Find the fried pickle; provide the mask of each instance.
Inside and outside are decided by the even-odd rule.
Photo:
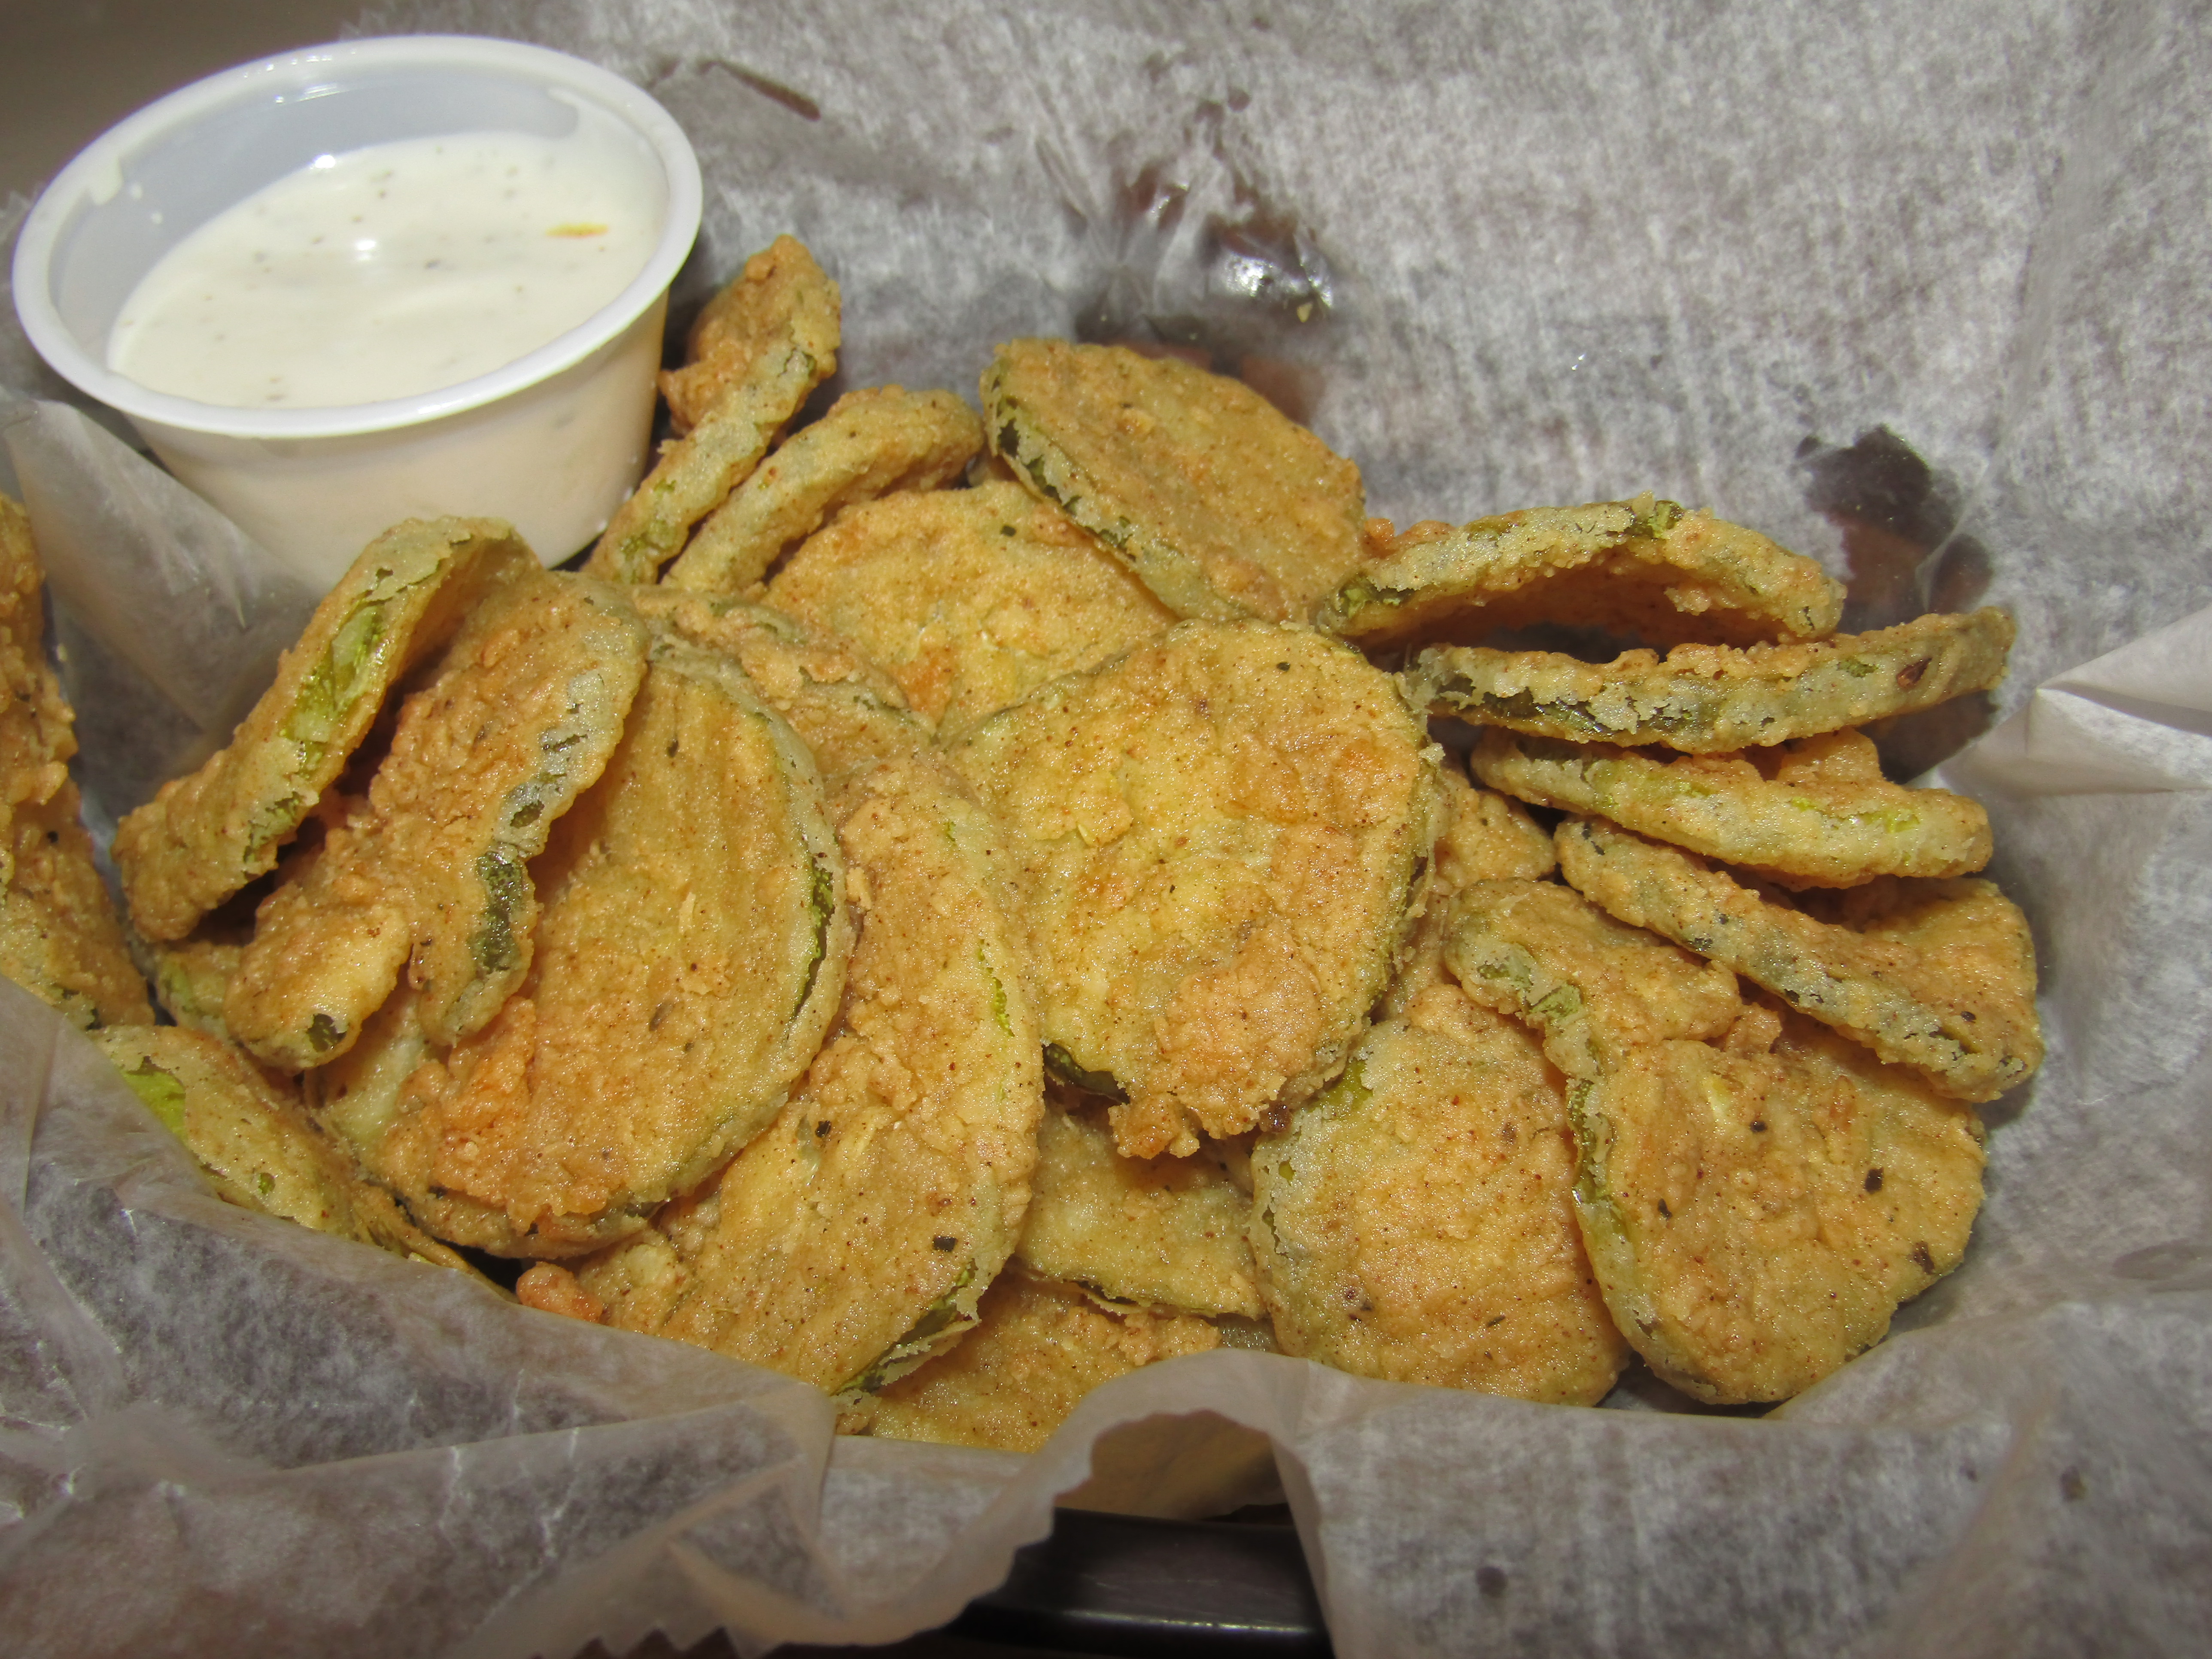
[[[1832,633],[1840,617],[1843,590],[1818,564],[1747,529],[1647,495],[1632,501],[1528,509],[1476,520],[1462,527],[1427,522],[1379,541],[1375,559],[1318,606],[1316,624],[1371,649],[1553,623],[1603,629],[1664,646],[1692,641],[1745,646],[1780,639],[1814,639]]]
[[[149,941],[181,939],[206,912],[270,869],[368,732],[392,688],[415,663],[447,641],[492,586],[520,571],[537,568],[536,557],[504,523],[483,519],[404,521],[374,541],[318,607],[298,643],[282,658],[276,679],[222,749],[194,773],[165,784],[155,799],[123,818],[112,845],[133,924]]]
[[[343,1152],[319,1131],[293,1094],[234,1046],[203,1031],[151,1025],[98,1031],[93,1037],[142,1101],[191,1152],[221,1196],[234,1205],[436,1265],[474,1273],[462,1258],[414,1225],[385,1191],[362,1179]]]
[[[911,710],[898,686],[850,642],[778,611],[720,595],[707,595],[662,586],[633,589],[634,601],[654,627],[738,663],[763,701],[790,724],[812,754],[826,787],[886,759],[909,756],[931,745],[933,725]]]
[[[1012,1266],[999,1276],[981,1299],[979,1324],[951,1350],[866,1401],[856,1420],[845,1425],[876,1437],[1029,1452],[1040,1449],[1086,1394],[1107,1382],[1158,1361],[1224,1346],[1216,1328],[1193,1315],[1103,1308],[1078,1286],[1036,1277]]]
[[[70,712],[44,655],[43,576],[27,516],[13,500],[0,495],[0,972],[42,998],[81,1029],[152,1022],[145,983],[131,962],[119,919],[94,864],[91,837],[82,823],[79,793],[66,765],[76,749]]]
[[[528,868],[558,819],[607,764],[643,673],[647,632],[616,586],[532,569],[504,584],[470,618],[431,683],[408,698],[363,806],[327,836],[319,854],[260,905],[254,933],[228,977],[222,1016],[231,1035],[265,1062],[295,1073],[327,1062],[348,1048],[404,969],[419,994],[416,1012],[429,1042],[447,1048],[487,1024],[528,970],[538,902]]]
[[[838,796],[848,890],[859,921],[841,1009],[829,1040],[775,1123],[705,1187],[663,1209],[647,1231],[580,1267],[576,1279],[614,1326],[677,1338],[807,1380],[834,1394],[873,1390],[919,1364],[975,1323],[977,1301],[1014,1248],[1030,1192],[1042,1087],[1040,1040],[1000,833],[940,760],[919,757],[884,764],[854,781]]]
[[[841,510],[897,491],[933,491],[959,477],[983,446],[981,422],[957,397],[948,392],[908,392],[896,386],[849,392],[819,420],[799,430],[739,485],[699,526],[663,579],[675,586],[737,593],[762,580],[786,550],[813,533]]]
[[[584,569],[587,574],[624,582],[651,582],[662,565],[679,553],[696,524],[721,504],[754,469],[814,388],[835,373],[840,340],[839,291],[796,240],[785,236],[748,261],[740,275],[708,304],[690,336],[694,362],[664,376],[661,386],[682,436],[669,445],[601,535]]]
[[[1883,1060],[1916,1071],[1942,1094],[1974,1103],[1992,1099],[2030,1077],[2041,1061],[2042,1044],[2034,1005],[2036,973],[2032,935],[2021,912],[1986,880],[1887,880],[1795,906],[1762,895],[1692,854],[1633,835],[1602,821],[1578,819],[1562,824],[1556,837],[1564,875],[1574,886],[1623,922],[1663,934],[1764,987],[1799,1011],[1873,1049]]]
[[[1149,358],[1124,349],[1030,338],[1002,345],[980,386],[991,444],[1028,487],[1102,538],[1169,609],[1181,617],[1303,619],[1359,566],[1364,493],[1357,469],[1248,387],[1173,358]]]
[[[1176,618],[1091,535],[1055,507],[1007,483],[988,483],[971,489],[891,496],[851,511],[805,542],[767,589],[768,603],[853,641],[896,679],[914,707],[951,732],[1015,702],[1054,678],[1093,668],[1175,624]]]
[[[1463,1018],[1444,1031],[1390,1019],[1370,1030],[1340,1079],[1253,1146],[1252,1245],[1281,1348],[1361,1376],[1472,1389],[1552,1403],[1595,1404],[1610,1390],[1627,1357],[1585,1255],[1571,1198],[1575,1163],[1561,1079],[1526,1031],[1462,1000]]]
[[[1850,886],[1881,876],[1951,877],[1971,873],[1986,865],[1993,848],[1987,812],[1977,801],[1939,788],[1905,788],[1883,780],[1873,743],[1857,732],[1835,732],[1734,755],[1684,756],[1598,744],[1572,744],[1492,728],[1470,755],[1470,768],[1481,782],[1524,800],[1579,813],[1599,814],[1636,831],[1747,869],[1787,886]]]
[[[1769,1018],[1760,1030],[1780,1030],[1771,1048],[1741,1037],[1723,1045],[1672,1040],[1639,1048],[1597,1080],[1571,1084],[1569,1096],[1580,1152],[1576,1194],[1589,1253],[1620,1328],[1662,1378],[1709,1403],[1774,1401],[1797,1394],[1883,1337],[1896,1307],[1959,1264],[1981,1198],[1982,1130],[1972,1108],[1939,1097],[1917,1079],[1794,1014]]]
[[[367,1133],[356,1147],[372,1175],[392,1188],[430,1231],[505,1255],[574,1255],[635,1232],[663,1201],[695,1185],[768,1124],[821,1044],[842,992],[851,931],[840,856],[810,757],[732,664],[677,641],[657,641],[621,743],[599,779],[559,821],[533,872],[543,896],[534,954],[524,982],[489,1024],[442,1056],[423,1048],[421,1025],[397,995],[340,1087],[323,1095],[326,1121]],[[392,1105],[376,1085],[419,1054]]]
[[[1422,913],[1408,935],[1399,966],[1379,1011],[1385,1017],[1403,1017],[1430,988],[1447,980],[1441,957],[1453,895],[1476,881],[1498,879],[1540,880],[1557,868],[1551,833],[1535,823],[1523,805],[1506,796],[1471,785],[1455,761],[1448,761],[1439,769],[1449,802],[1444,828],[1434,843]],[[1455,981],[1449,994],[1458,996]]]
[[[1395,967],[1444,806],[1427,735],[1395,683],[1343,646],[1297,625],[1190,622],[1091,675],[1056,681],[970,732],[950,752],[1006,830],[1042,958],[1047,1062],[1064,1081],[1113,1097],[1116,1144],[1132,1158],[1196,1152],[1199,1130],[1225,1139],[1310,1095],[1339,1071]]]
[[[1017,1255],[1038,1275],[1079,1284],[1116,1303],[1255,1320],[1265,1316],[1246,1231],[1251,1207],[1250,1177],[1243,1149],[1235,1142],[1207,1142],[1190,1158],[1128,1158],[1116,1152],[1110,1126],[1098,1108],[1069,1101],[1049,1104],[1041,1125],[1035,1192]]]
[[[1874,633],[1746,648],[1686,643],[1661,656],[1649,649],[1629,652],[1607,664],[1590,664],[1561,653],[1446,646],[1424,650],[1411,672],[1436,711],[1533,735],[1573,742],[1603,741],[1628,746],[1658,744],[1692,754],[1722,753],[1832,732],[1929,708],[1958,696],[1991,689],[2002,680],[2015,629],[2006,611],[1987,607],[1967,615],[1933,615]]]

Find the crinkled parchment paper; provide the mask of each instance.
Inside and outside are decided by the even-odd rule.
[[[1988,1200],[1966,1266],[1902,1315],[1890,1341],[1765,1419],[1687,1413],[1648,1381],[1587,1412],[1362,1382],[1269,1355],[1177,1359],[1097,1393],[1034,1459],[833,1439],[819,1395],[705,1354],[522,1311],[449,1277],[225,1209],[84,1044],[0,986],[0,1626],[25,1653],[548,1653],[726,1627],[747,1652],[781,1640],[884,1640],[945,1619],[997,1578],[1116,1423],[1182,1413],[1123,1461],[1114,1501],[1187,1514],[1225,1493],[1224,1419],[1271,1436],[1342,1654],[1876,1655],[2198,1652],[2212,1621],[2212,1080],[2205,983],[2212,951],[2212,307],[2205,304],[2212,35],[2189,4],[1547,5],[872,5],[513,2],[391,8],[362,25],[514,33],[582,52],[648,84],[695,136],[709,181],[707,228],[678,307],[782,229],[804,236],[845,289],[845,383],[972,386],[994,339],[1035,331],[1192,343],[1270,391],[1364,467],[1375,510],[1407,520],[1655,491],[1753,523],[1850,574],[1859,626],[1936,604],[2005,603],[2022,625],[2013,680],[1990,705],[1890,740],[1990,805],[2003,879],[2035,921],[2052,1057],[2036,1082],[1993,1109]],[[99,673],[77,676],[88,735],[129,722]],[[20,392],[52,393],[12,336],[0,351]]]

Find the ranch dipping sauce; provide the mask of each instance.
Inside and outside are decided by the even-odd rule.
[[[380,144],[319,159],[266,186],[191,232],[149,270],[125,301],[108,338],[107,367],[144,386],[210,404],[238,408],[319,409],[373,403],[426,393],[488,374],[554,340],[613,301],[647,264],[660,235],[666,191],[652,155],[633,134],[601,112],[580,105],[577,128],[562,138],[508,131],[466,132]]]

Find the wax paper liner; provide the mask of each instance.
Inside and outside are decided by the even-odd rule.
[[[1251,1430],[1271,1437],[1340,1653],[1823,1654],[2196,1652],[2212,1614],[2212,1084],[2203,1012],[2212,916],[2212,498],[2200,458],[2212,382],[2212,310],[2203,306],[2212,41],[2184,5],[1365,7],[797,6],[564,3],[395,7],[363,26],[483,28],[576,49],[649,84],[694,134],[708,174],[708,226],[679,307],[782,228],[804,235],[845,288],[844,384],[972,385],[993,339],[1033,331],[1176,345],[1247,376],[1362,463],[1374,508],[1403,520],[1655,491],[1753,523],[1850,574],[1856,626],[1936,604],[2005,603],[2022,625],[2011,682],[1884,744],[1990,805],[2002,880],[2035,924],[2051,1058],[2035,1083],[1992,1108],[1989,1194],[1966,1266],[1902,1313],[1890,1341],[1765,1418],[1699,1413],[1635,1373],[1605,1412],[1364,1382],[1280,1357],[1227,1352],[1170,1361],[1097,1392],[1034,1458],[832,1439],[819,1396],[708,1355],[532,1314],[463,1281],[223,1209],[82,1043],[0,987],[9,1085],[0,1233],[0,1623],[25,1652],[556,1652],[727,1628],[737,1643],[887,1639],[950,1617],[1103,1462],[1091,1501],[1196,1514],[1249,1480]]]

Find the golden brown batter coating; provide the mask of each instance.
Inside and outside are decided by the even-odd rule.
[[[934,491],[958,477],[983,446],[981,424],[961,398],[948,392],[908,392],[896,386],[848,392],[817,421],[798,430],[753,472],[700,526],[664,578],[670,585],[704,591],[741,593],[764,577],[781,555],[845,509],[899,491]]]
[[[1175,617],[1091,535],[1056,507],[1008,483],[987,483],[971,489],[892,496],[849,512],[807,541],[768,586],[768,603],[850,640],[896,679],[913,707],[952,734],[1064,674],[1092,669],[1174,625]]]
[[[1124,349],[1030,338],[1003,345],[981,382],[991,444],[1027,486],[1101,538],[1172,612],[1182,617],[1304,619],[1359,567],[1364,490],[1356,468],[1247,386],[1173,358],[1148,358]]]
[[[1586,1257],[1573,1206],[1574,1152],[1560,1077],[1528,1032],[1462,1000],[1457,1019],[1424,1025],[1391,1019],[1370,1030],[1342,1077],[1254,1146],[1253,1247],[1282,1350],[1363,1376],[1474,1389],[1551,1403],[1594,1404],[1609,1391],[1627,1357]]]
[[[392,689],[414,665],[450,638],[464,617],[499,581],[538,567],[535,556],[506,524],[495,520],[445,519],[403,522],[374,541],[318,607],[299,641],[281,659],[276,680],[221,750],[194,773],[165,784],[155,799],[123,818],[112,847],[135,927],[149,940],[184,938],[206,912],[270,869],[370,729]]]
[[[1272,1107],[1303,1100],[1339,1071],[1394,969],[1444,806],[1425,732],[1393,681],[1342,646],[1297,625],[1186,623],[1093,675],[1058,681],[974,730],[951,753],[1006,828],[1042,959],[1047,1061],[1065,1081],[1124,1098],[1113,1115],[1119,1146],[1133,1158],[1195,1152],[1200,1131],[1224,1139],[1248,1130]]]
[[[1529,509],[1480,520],[1459,528],[1433,522],[1417,525],[1373,546],[1374,558],[1316,611],[1316,623],[1371,649],[1448,638],[1472,639],[1493,630],[1553,622],[1634,635],[1656,646],[1692,641],[1743,646],[1779,639],[1818,639],[1833,632],[1841,613],[1842,588],[1816,564],[1747,528],[1647,495],[1632,501]]]
[[[1102,1308],[1079,1288],[1010,1267],[993,1284],[981,1303],[981,1323],[948,1352],[885,1389],[866,1408],[864,1431],[878,1437],[1026,1452],[1038,1449],[1090,1390],[1150,1364],[1223,1346],[1215,1327],[1194,1316]]]
[[[580,1287],[605,1307],[607,1323],[677,1338],[807,1380],[832,1393],[872,1390],[915,1365],[975,1323],[976,1303],[1013,1249],[1030,1195],[1042,1095],[1041,1047],[1000,833],[940,760],[921,757],[888,763],[857,780],[838,796],[848,890],[859,922],[842,1006],[830,1037],[776,1121],[702,1189],[664,1208],[649,1229],[578,1268]]]

